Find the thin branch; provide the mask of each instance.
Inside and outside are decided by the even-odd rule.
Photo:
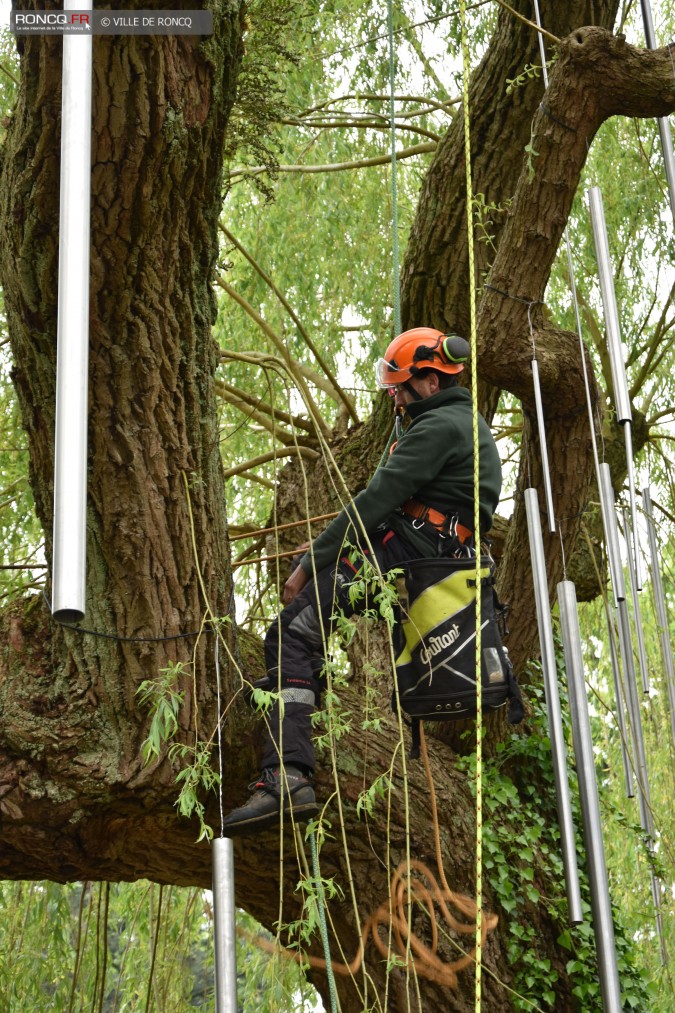
[[[349,162],[321,165],[280,165],[273,171],[285,173],[313,173],[334,172],[387,164],[391,163],[391,153],[383,155]],[[437,146],[435,142],[428,142],[403,149],[395,154],[397,162],[416,155],[435,151]],[[257,175],[271,170],[266,166],[256,166],[231,169],[228,174],[231,179],[237,176]]]
[[[255,397],[247,392],[224,381],[216,381],[218,393],[221,386],[228,394],[246,404],[284,423],[311,433],[313,429],[311,422],[299,416],[291,414],[275,408],[260,399]]]
[[[239,476],[245,480],[253,482],[261,485],[270,490],[276,490],[276,483],[268,479],[253,473],[247,473]]]
[[[298,114],[300,116],[307,116],[325,109],[339,102],[350,100],[364,101],[389,102],[391,97],[387,94],[380,94],[352,92],[341,96],[337,96],[315,106],[309,108]],[[432,110],[447,112],[447,106],[456,105],[462,101],[461,97],[443,102],[439,102],[427,97],[411,95],[394,95],[394,100],[398,102],[417,102],[424,106],[428,106]],[[396,116],[410,116],[423,115],[428,110],[424,109],[420,111],[412,111],[398,112]]]
[[[335,375],[304,327],[289,302],[270,277],[236,237],[221,223],[220,227],[223,233],[237,248],[274,293],[291,317],[305,343],[330,381],[333,391],[333,399],[342,401],[349,415],[355,423],[360,422],[352,401],[341,387]]]
[[[631,388],[630,393],[631,399],[639,391],[645,379],[653,369],[653,361],[660,344],[664,339],[675,322],[675,318],[667,321],[666,316],[675,295],[675,282],[674,282],[664,305],[659,319],[655,327],[651,340],[648,345],[646,357]]]
[[[675,516],[663,506],[656,501],[652,501],[652,505],[660,510],[671,522],[675,524]]]
[[[326,439],[330,439],[330,431],[323,418],[308,388],[301,371],[289,352],[280,336],[274,330],[257,312],[246,299],[220,277],[215,279],[219,286],[238,303],[263,332],[267,335],[279,352],[285,367],[294,379],[312,416],[315,416],[316,424]]]
[[[309,119],[305,122],[296,118],[285,118],[278,121],[285,125],[331,129],[343,128],[348,129],[355,128],[379,130],[391,130],[390,125],[384,116],[382,120],[352,119],[331,120],[325,118],[321,120]],[[413,125],[396,123],[396,131],[406,131],[427,137],[436,142],[442,140],[442,135],[421,127]]]
[[[665,416],[675,414],[675,407],[668,407],[658,412],[646,421],[646,425],[651,428],[652,426],[656,425],[659,420]]]
[[[20,83],[19,81],[13,74],[5,65],[5,64],[0,62],[0,69],[17,87]]]
[[[247,405],[247,421],[255,421],[285,446],[294,445],[294,439],[291,434],[280,428],[273,418],[268,417],[256,407],[252,407],[249,400],[230,393],[223,382],[216,380],[215,386],[216,392],[225,402],[238,408],[242,403]]]
[[[542,28],[540,29],[536,23],[526,18],[515,10],[504,0],[495,0],[499,5],[510,13],[515,18],[536,31],[540,33],[554,43],[558,43],[562,40]]]
[[[293,457],[299,454],[312,460],[316,459],[320,456],[318,452],[309,448],[300,446],[271,451],[248,461],[242,463],[224,471],[222,476],[226,479],[250,470],[251,469],[270,462],[276,459],[284,457]]]
[[[409,28],[409,34],[406,34],[405,39],[409,44],[420,61],[427,75],[435,84],[442,97],[446,100],[449,98],[447,90],[437,74],[434,68],[424,52],[415,31],[416,25],[413,25],[401,5],[399,9],[399,18],[405,23],[405,27]]]

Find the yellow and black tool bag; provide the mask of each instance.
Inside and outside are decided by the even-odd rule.
[[[403,567],[403,574],[398,579],[400,619],[397,629],[396,679],[401,710],[412,720],[413,756],[419,755],[419,721],[424,720],[453,720],[476,717],[476,560],[469,558],[461,559],[441,557],[409,561]],[[522,700],[508,655],[503,646],[495,612],[497,602],[489,559],[481,558],[481,655],[482,709],[489,712],[509,703],[509,719],[514,725],[524,718]]]

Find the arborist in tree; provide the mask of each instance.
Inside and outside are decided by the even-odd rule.
[[[286,582],[283,591],[284,609],[271,625],[265,639],[267,678],[256,685],[279,693],[284,707],[275,702],[270,709],[260,778],[253,784],[250,801],[224,818],[224,833],[229,836],[253,834],[277,823],[282,809],[296,820],[306,820],[319,812],[311,782],[315,764],[311,717],[321,695],[325,642],[335,624],[331,617],[340,611],[346,618],[366,610],[366,601],[350,602],[349,588],[363,564],[350,560],[349,543],[384,574],[411,559],[465,553],[474,546],[474,487],[472,401],[470,392],[457,384],[470,350],[466,340],[425,326],[404,332],[394,339],[377,365],[377,383],[394,397],[396,415],[406,412],[412,422],[402,432],[368,484],[312,544]],[[479,416],[480,525],[483,536],[490,530],[501,487],[501,462],[486,420]]]

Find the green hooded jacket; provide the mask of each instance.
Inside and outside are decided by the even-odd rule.
[[[314,541],[310,550],[299,562],[306,574],[312,574],[312,555],[316,571],[335,563],[345,542],[358,543],[357,531],[371,534],[381,525],[386,525],[402,537],[423,557],[436,557],[438,539],[429,533],[427,525],[414,527],[412,518],[400,512],[400,507],[411,498],[446,514],[457,513],[460,523],[473,531],[474,523],[473,425],[471,393],[463,387],[451,387],[406,407],[412,422],[399,439],[392,453],[377,470],[366,488],[355,497],[352,505],[342,511]],[[489,531],[500,494],[502,478],[499,454],[487,422],[478,416],[480,528],[483,535]]]

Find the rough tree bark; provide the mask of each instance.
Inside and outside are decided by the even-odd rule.
[[[217,249],[220,157],[241,49],[239,5],[229,5],[217,19],[216,35],[201,48],[192,39],[98,39],[96,49],[92,240],[92,308],[88,626],[121,637],[164,638],[198,629],[205,611],[198,571],[215,614],[229,615],[232,589],[214,411],[211,274]],[[209,845],[194,845],[195,826],[174,817],[175,771],[166,760],[143,769],[138,748],[146,728],[133,699],[138,683],[172,662],[186,664],[186,703],[180,716],[180,739],[191,742],[196,718],[206,738],[215,726],[212,639],[132,643],[53,628],[41,600],[6,610],[0,628],[0,696],[4,717],[0,738],[0,873],[7,878],[136,879],[207,886],[210,881]],[[29,40],[24,47],[21,94],[2,162],[2,272],[19,395],[31,452],[31,480],[49,544],[55,352],[55,299],[60,48],[54,40]],[[599,124],[610,115],[663,115],[675,107],[669,54],[632,50],[599,29],[585,29],[565,41],[554,72],[545,114],[534,121],[538,158],[532,183],[522,172],[493,268],[492,284],[505,291],[541,298],[586,150]],[[357,949],[358,925],[386,897],[390,871],[407,853],[399,759],[395,767],[396,800],[388,829],[382,810],[364,827],[354,815],[357,794],[385,769],[398,748],[398,729],[385,717],[381,733],[364,735],[355,719],[335,761],[344,808],[337,811],[327,757],[318,776],[336,838],[322,851],[322,871],[356,894],[356,909],[347,901],[330,905],[333,926],[347,958]],[[577,359],[570,336],[551,332],[535,319],[558,489],[566,482],[564,509],[570,515],[583,500],[588,474],[569,475],[566,460],[588,454]],[[489,291],[480,305],[481,369],[488,381],[508,386],[530,409],[528,331],[521,304]],[[473,893],[473,806],[466,778],[455,770],[447,746],[431,743],[431,762],[443,817],[441,830],[448,880],[460,892]],[[275,835],[236,844],[239,902],[270,926],[279,915],[279,849]],[[256,730],[235,695],[239,680],[231,665],[222,673],[228,701],[225,805],[239,803],[255,760]],[[410,770],[410,850],[433,868],[429,803],[420,770]],[[510,975],[503,934],[493,932],[486,948],[485,1008],[507,1009]],[[361,1010],[384,990],[385,967],[368,951],[368,979],[356,976],[366,1000],[345,980],[338,984],[344,1011]],[[423,1009],[473,1009],[471,975],[466,974],[455,994],[421,982]],[[529,912],[561,973],[557,1009],[572,1009],[567,980],[553,943],[558,930],[542,909]],[[291,837],[284,839],[284,919],[298,915]],[[389,988],[389,1010],[404,1009],[415,988],[394,970]],[[341,694],[342,706],[357,716],[363,707],[362,670]],[[248,675],[260,666],[256,645],[244,638],[237,649]],[[353,861],[348,871],[340,842],[343,819]],[[525,601],[530,589],[515,564],[510,572]],[[517,515],[510,558],[515,559],[522,526]],[[522,626],[523,644],[531,642],[532,630]]]
[[[195,37],[101,37],[94,40],[92,183],[87,626],[105,636],[76,635],[49,623],[43,601],[5,615],[1,686],[3,725],[0,743],[3,823],[2,873],[9,876],[79,877],[109,849],[125,853],[118,871],[125,878],[149,871],[144,858],[137,865],[133,853],[148,851],[142,813],[160,803],[170,813],[173,773],[166,762],[157,770],[144,770],[139,751],[144,725],[134,696],[139,683],[173,663],[187,666],[182,686],[189,689],[179,721],[185,739],[199,708],[213,709],[212,637],[177,637],[199,629],[205,609],[198,571],[215,614],[228,615],[232,593],[214,388],[217,351],[210,333],[217,309],[210,282],[216,256],[223,143],[243,46],[240,5],[230,3],[217,19],[214,35],[203,43]],[[38,515],[44,526],[47,559],[51,558],[52,496],[58,238],[61,45],[57,38],[29,38],[22,47],[22,86],[2,157],[2,275],[18,396],[30,451],[30,475]],[[162,834],[158,847],[175,848],[168,835]],[[151,638],[146,644],[114,638]],[[120,808],[107,809],[113,795]]]

